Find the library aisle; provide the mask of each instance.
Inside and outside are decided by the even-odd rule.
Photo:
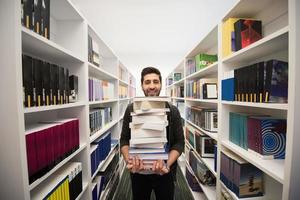
[[[47,199],[54,200],[132,200],[130,174],[120,150],[124,111],[130,103],[135,102],[130,126],[130,155],[142,155],[148,167],[157,159],[168,160],[169,153],[166,143],[173,143],[169,133],[176,124],[167,115],[173,107],[165,102],[172,103],[180,112],[176,122],[182,122],[185,143],[183,152],[178,159],[177,178],[175,185],[175,200],[300,200],[300,156],[299,151],[300,125],[297,121],[300,117],[300,84],[296,83],[300,75],[300,0],[238,0],[218,22],[188,51],[163,79],[166,89],[159,94],[165,97],[136,98],[139,73],[115,53],[72,0],[0,0],[0,89],[1,93],[0,108],[0,199],[33,200]],[[176,136],[180,138],[182,129],[176,128]],[[157,52],[155,57],[166,57]],[[176,149],[182,151],[182,142]],[[156,199],[153,192],[150,199]],[[165,169],[172,168],[166,164]]]
[[[131,184],[130,177],[130,173],[126,170],[125,170],[122,175],[120,182],[116,190],[114,195],[113,200],[124,200],[122,199],[131,200],[132,198]],[[177,180],[175,183],[175,195],[174,200],[181,200],[183,199],[188,200],[192,200],[194,199],[188,185],[187,184],[184,176],[181,170],[177,168]],[[155,195],[152,191],[151,198],[151,200],[155,200]],[[203,198],[199,198],[199,200],[206,199],[203,195]]]

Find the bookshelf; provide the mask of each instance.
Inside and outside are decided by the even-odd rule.
[[[38,192],[44,183],[50,181],[53,175],[69,162],[82,162],[82,180],[83,188],[77,199],[92,199],[92,185],[90,149],[92,142],[109,130],[112,134],[112,139],[119,139],[122,123],[122,116],[127,105],[135,94],[135,78],[121,62],[114,52],[105,43],[100,36],[73,4],[70,0],[51,0],[50,9],[50,40],[22,26],[21,21],[21,0],[16,0],[1,2],[0,10],[1,16],[0,25],[7,28],[0,30],[1,35],[0,40],[2,44],[0,59],[2,77],[0,81],[2,91],[7,91],[6,97],[1,99],[1,133],[0,157],[1,161],[0,173],[2,178],[0,193],[0,199],[31,199],[33,193]],[[28,124],[64,118],[75,118],[79,118],[79,148],[54,166],[51,170],[33,182],[29,184],[25,135],[25,128]],[[78,100],[73,103],[45,106],[25,108],[23,104],[22,61],[22,53],[41,60],[61,66],[69,70],[70,75],[78,75]],[[107,124],[91,136],[89,126],[89,110],[101,106],[112,107],[112,121]],[[89,89],[88,82],[89,76],[110,82],[113,86],[112,97],[108,99],[93,101],[89,101]],[[99,67],[88,61],[88,35],[92,36],[98,45],[103,65]],[[120,98],[118,93],[119,85],[130,87],[131,91],[127,90],[126,98]],[[99,168],[110,163],[112,157],[119,149],[114,146],[110,154]],[[122,77],[119,76],[120,66],[122,67],[123,73]],[[117,173],[122,173],[119,168]]]
[[[185,125],[191,125],[215,140],[218,148],[217,158],[216,188],[213,195],[202,186],[204,194],[210,199],[221,199],[221,189],[227,190],[234,199],[239,199],[234,193],[225,186],[220,179],[220,154],[225,150],[230,150],[248,162],[260,169],[264,174],[264,197],[242,198],[255,200],[262,199],[299,199],[300,193],[296,189],[300,179],[296,169],[300,168],[299,160],[297,140],[299,141],[299,133],[300,128],[296,121],[299,117],[299,105],[295,103],[299,97],[299,87],[296,81],[299,75],[299,70],[297,67],[300,61],[297,52],[299,52],[299,26],[300,28],[299,19],[300,3],[295,0],[266,0],[262,1],[258,0],[250,1],[242,0],[237,2],[213,29],[189,52],[184,57],[169,75],[168,78],[182,66],[185,73],[187,67],[186,60],[200,53],[218,53],[218,61],[191,74],[184,73],[184,83],[185,97],[178,99],[173,96],[173,102],[179,101],[184,101],[184,108],[193,105],[199,105],[210,106],[218,109],[218,133],[205,132],[205,131],[187,119],[184,119]],[[288,62],[288,103],[260,103],[229,101],[222,100],[221,95],[221,83],[224,73],[245,66],[272,59],[278,59]],[[286,152],[285,160],[276,159],[270,160],[264,159],[230,142],[229,137],[229,112],[249,112],[254,113],[265,114],[280,118],[287,119]],[[225,57],[222,54],[222,25],[229,17],[252,18],[262,20],[262,28],[263,38]],[[218,100],[212,100],[188,98],[186,95],[186,85],[187,81],[197,79],[211,77],[218,77]],[[175,84],[174,82],[166,87],[166,95],[171,95],[171,91]],[[210,163],[204,162],[211,171],[213,170]],[[188,143],[187,148],[192,148]],[[183,159],[187,159],[183,155]]]

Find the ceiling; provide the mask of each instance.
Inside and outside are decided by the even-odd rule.
[[[141,68],[151,65],[160,68],[164,77],[171,71],[198,42],[216,25],[237,0],[140,0],[72,0],[89,22],[97,31],[104,42],[113,49],[124,65],[128,67],[133,74],[139,75]]]

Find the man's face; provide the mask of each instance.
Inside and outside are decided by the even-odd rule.
[[[144,76],[144,79],[142,84],[142,88],[145,95],[146,96],[159,96],[161,89],[161,83],[159,79],[159,75],[155,74],[156,73],[152,73]]]

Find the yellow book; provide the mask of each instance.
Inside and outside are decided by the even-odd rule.
[[[66,195],[66,200],[70,200],[69,189],[69,181],[67,178],[66,183],[66,187],[65,192],[66,190],[66,194],[65,197]]]
[[[229,18],[223,23],[222,38],[222,46],[223,44],[222,50],[223,54],[223,58],[228,56],[232,54],[231,43],[231,34],[234,30],[234,23],[240,19],[241,18]]]

